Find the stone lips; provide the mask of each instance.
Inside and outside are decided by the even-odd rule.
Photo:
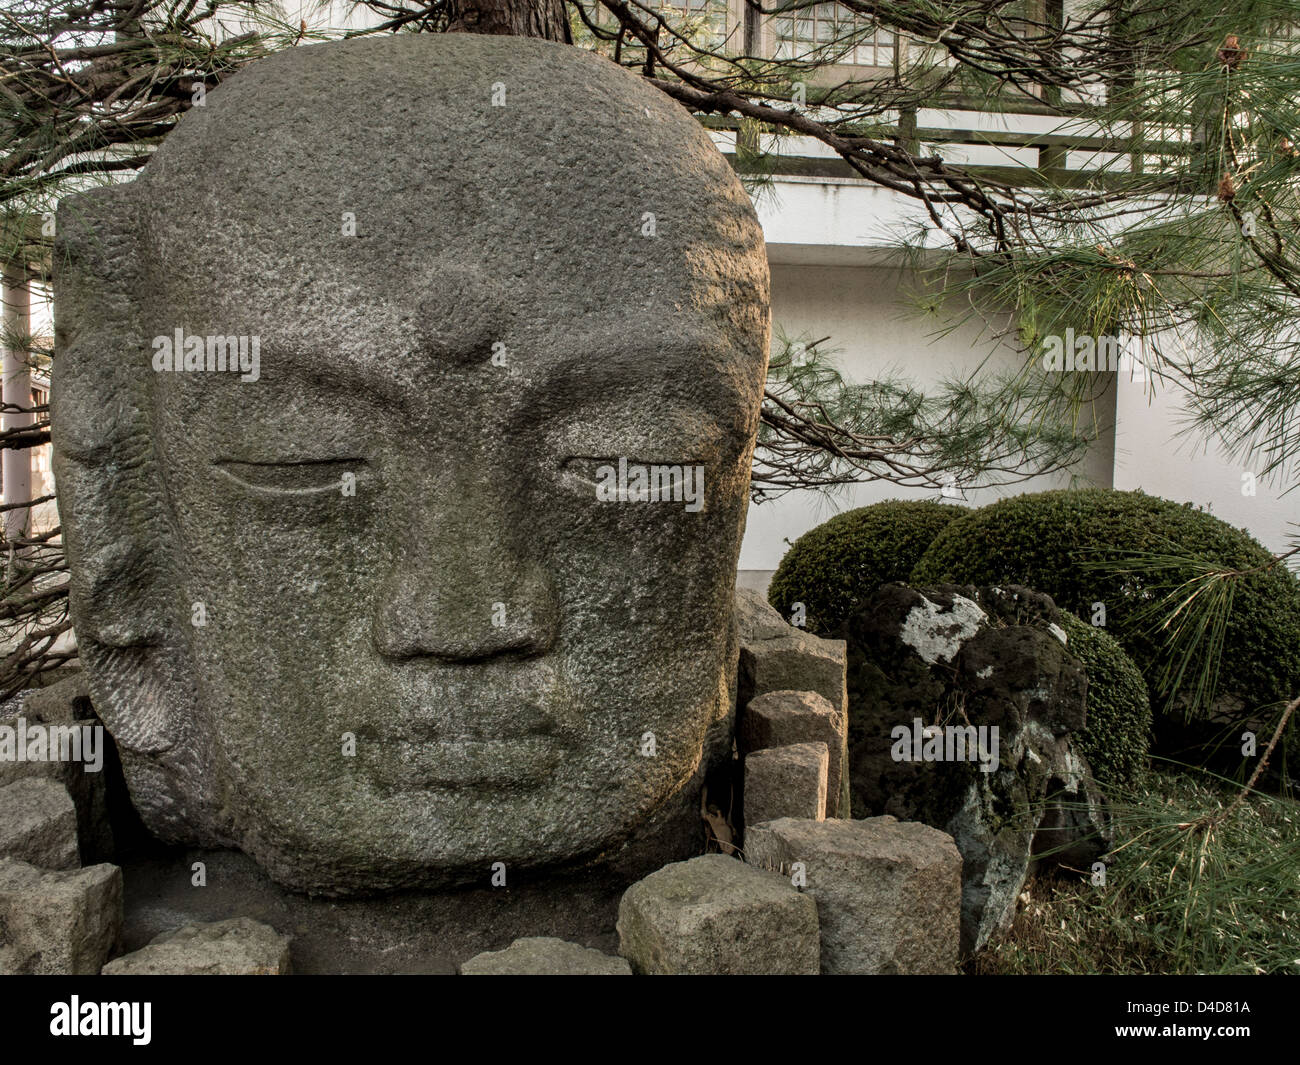
[[[55,466],[72,575],[71,606],[96,706],[119,745],[133,799],[148,827],[166,841],[243,847],[287,886],[324,894],[364,893],[483,877],[489,861],[529,867],[580,862],[654,829],[727,745],[733,653],[731,594],[767,352],[767,278],[760,231],[745,194],[701,129],[677,106],[602,58],[547,42],[452,35],[309,46],[269,58],[236,75],[187,116],[135,183],[69,199],[60,215],[59,365],[54,372]],[[284,501],[212,486],[197,471],[222,453],[300,446],[283,421],[310,422],[313,446],[356,453],[373,434],[392,446],[359,470],[358,499],[371,508],[340,519],[323,500],[296,500],[293,521],[276,516]],[[613,436],[631,459],[701,463],[706,471],[706,506],[684,526],[679,507],[551,507],[562,491],[583,489],[570,464],[542,485],[531,455],[608,456]],[[501,647],[435,648],[410,587],[449,586],[437,605],[448,620],[482,603],[467,590],[497,559],[526,610]],[[151,372],[148,339],[182,326],[190,333],[262,337],[258,383]],[[508,710],[542,698],[530,664],[547,660],[560,677],[533,736],[506,753],[496,779],[458,780],[410,734],[489,758]],[[311,388],[350,388],[358,375],[391,394],[366,417],[315,403]],[[486,397],[480,375],[494,334],[507,340],[511,368]],[[466,463],[449,462],[432,432],[457,413]],[[371,729],[376,737],[354,763],[338,758],[340,734]],[[191,627],[189,605],[206,600],[214,627]],[[635,740],[654,730],[660,756],[639,759]],[[657,214],[659,236],[645,240],[638,227],[645,211]],[[357,237],[338,236],[342,211],[356,214]],[[507,108],[487,104],[496,80],[507,83]],[[681,856],[681,835],[665,841],[655,860]],[[513,440],[531,442],[506,466],[496,460]],[[531,773],[529,749],[547,754],[547,774]],[[545,777],[548,790],[506,786]],[[388,758],[372,745],[413,746]]]

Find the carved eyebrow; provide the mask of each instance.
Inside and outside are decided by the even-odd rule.
[[[712,354],[721,356],[725,350],[724,338],[715,331],[682,331],[668,335],[652,332],[655,323],[634,323],[631,327],[644,326],[648,334],[644,340],[634,334],[630,337],[627,331],[628,323],[619,323],[624,327],[618,330],[604,329],[576,334],[570,346],[572,355],[569,361],[585,361],[593,356],[608,360],[611,350],[625,354],[639,364],[654,364],[653,360],[689,361],[708,358]]]
[[[315,337],[311,343],[293,345],[290,349],[292,357],[281,359],[263,359],[263,380],[272,386],[298,387],[317,392],[324,390],[336,397],[345,395],[351,404],[366,402],[384,410],[404,410],[411,399],[427,386],[421,383],[412,384],[408,374],[394,371],[394,365],[400,358],[384,357],[395,352],[409,359],[414,369],[421,370],[426,360],[441,359],[439,352],[457,350],[463,354],[460,359],[447,359],[448,369],[459,372],[480,362],[486,366],[491,353],[489,340],[471,333],[455,337],[444,335],[435,346],[412,333],[397,338],[358,336],[341,345],[336,338]]]
[[[661,393],[665,383],[665,367],[678,366],[690,377],[677,398],[703,409],[718,409],[742,400],[745,391],[737,363],[739,356],[716,330],[680,331],[668,336],[628,334],[625,325],[623,333],[616,328],[576,329],[570,338],[547,338],[553,352],[537,365],[537,386],[519,391],[520,399],[547,392],[574,393],[584,398],[598,395],[601,389],[626,395],[629,388],[641,385],[650,399]],[[361,362],[357,357],[330,358],[331,345],[322,340],[309,346],[318,355],[308,360],[299,350],[297,357],[273,362],[264,358],[263,379],[272,380],[272,374],[318,389],[323,385],[390,410],[404,410],[414,397],[404,375],[395,374],[389,362],[378,354]],[[448,368],[454,375],[481,363],[485,373],[490,371],[490,339],[478,328],[441,336],[436,348],[449,351],[459,345],[460,359],[448,359]],[[411,352],[434,350],[425,340],[413,334],[400,343]],[[355,352],[392,350],[392,341],[366,348],[357,337],[348,347]],[[526,349],[511,351],[511,362],[527,360]],[[501,340],[510,346],[510,336],[503,334]]]

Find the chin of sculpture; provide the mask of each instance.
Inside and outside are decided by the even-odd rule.
[[[729,755],[735,660],[732,596],[768,350],[768,277],[761,232],[746,194],[703,130],[677,105],[603,57],[550,42],[456,34],[348,41],[288,50],[241,71],[188,114],[134,182],[69,198],[60,208],[55,297],[59,351],[52,394],[55,470],[71,577],[70,606],[95,705],[118,744],[133,801],[149,829],[168,842],[242,848],[284,885],[338,896],[488,880],[492,871],[567,868],[644,848],[651,863],[688,855],[699,844],[698,789],[702,774]]]

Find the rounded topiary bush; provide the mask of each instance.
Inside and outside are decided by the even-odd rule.
[[[1051,595],[1059,607],[1092,621],[1095,603],[1104,605],[1106,626],[1142,672],[1154,707],[1164,706],[1161,676],[1166,660],[1163,638],[1150,619],[1138,616],[1170,589],[1202,572],[1191,565],[1166,569],[1155,583],[1136,574],[1089,568],[1084,563],[1122,564],[1131,552],[1192,556],[1215,565],[1242,570],[1259,569],[1238,579],[1223,642],[1216,692],[1219,702],[1242,716],[1300,694],[1300,583],[1283,565],[1269,566],[1273,556],[1247,533],[1195,508],[1138,492],[1088,489],[1051,491],[1008,498],[960,517],[939,532],[912,572],[912,583],[1021,584]],[[1187,679],[1199,675],[1199,659],[1194,657]]]
[[[935,537],[947,524],[970,512],[968,508],[939,502],[890,500],[841,513],[801,536],[784,556],[768,588],[769,602],[788,619],[794,603],[803,602],[806,612],[805,628],[822,637],[832,636],[849,615],[854,605],[887,582],[906,582],[914,566]]]
[[[1100,628],[1084,622],[1064,609],[1061,615],[1070,653],[1083,663],[1088,677],[1085,730],[1073,736],[1076,746],[1087,758],[1095,779],[1104,791],[1134,785],[1147,763],[1151,737],[1151,712],[1147,689],[1141,673],[1116,640]]]

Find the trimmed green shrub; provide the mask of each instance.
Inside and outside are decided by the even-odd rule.
[[[1191,565],[1166,571],[1155,582],[1134,574],[1087,568],[1085,562],[1123,563],[1128,552],[1189,555],[1213,564],[1242,570],[1268,566],[1273,556],[1247,533],[1195,508],[1138,492],[1086,489],[1053,491],[1010,497],[968,514],[946,526],[933,541],[911,574],[911,583],[1021,584],[1051,595],[1059,607],[1091,621],[1095,603],[1104,604],[1107,628],[1142,671],[1154,707],[1166,705],[1159,678],[1166,662],[1162,637],[1150,618],[1138,617],[1168,590],[1200,573]],[[1281,564],[1246,575],[1236,581],[1231,613],[1225,628],[1216,693],[1219,700],[1241,700],[1243,715],[1300,694],[1300,582]],[[1205,648],[1203,640],[1186,675],[1185,687],[1198,675]]]
[[[788,619],[795,602],[805,603],[807,630],[818,636],[831,637],[849,615],[854,605],[886,582],[906,582],[913,568],[936,535],[949,523],[970,512],[969,508],[930,501],[891,500],[847,511],[836,516],[801,536],[784,556],[767,591],[770,604]]]
[[[1064,609],[1061,615],[1070,653],[1084,664],[1088,679],[1085,730],[1074,736],[1075,744],[1088,760],[1095,779],[1104,792],[1135,786],[1147,762],[1151,736],[1151,712],[1147,689],[1141,673],[1116,640],[1102,629],[1086,623]]]

